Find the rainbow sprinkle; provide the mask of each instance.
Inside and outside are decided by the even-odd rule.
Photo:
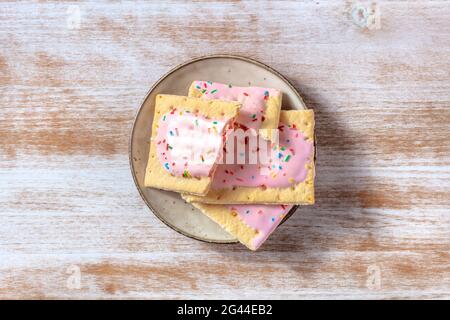
[[[183,173],[183,177],[188,178],[192,177],[191,176],[190,174],[186,169]]]

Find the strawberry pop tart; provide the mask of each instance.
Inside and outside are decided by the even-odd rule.
[[[270,129],[276,129],[279,121],[282,98],[282,93],[277,89],[258,87],[242,87],[207,81],[194,81],[190,86],[188,95],[191,97],[196,97],[204,99],[217,99],[229,101],[239,101],[242,105],[237,118],[236,122],[239,126],[245,129],[255,129],[253,130],[263,129],[260,134],[268,139],[270,136]]]
[[[292,204],[305,205],[314,204],[314,178],[315,174],[314,161],[314,114],[312,110],[296,110],[286,111],[282,110],[280,118],[279,131],[279,144],[269,146],[272,150],[269,161],[264,164],[220,164],[215,173],[212,185],[206,196],[200,197],[186,195],[185,199],[189,202],[198,202],[214,204],[249,204],[253,203],[264,204]]]
[[[169,95],[156,95],[155,112],[152,127],[152,136],[144,183],[146,187],[152,187],[172,191],[182,192],[200,195],[205,195],[210,187],[218,158],[222,152],[223,144],[226,138],[225,133],[232,126],[241,103],[215,100],[208,100],[188,97]]]
[[[207,216],[222,227],[226,231],[238,239],[243,244],[251,250],[256,250],[262,245],[278,226],[286,215],[293,207],[289,205],[218,205],[193,202],[192,205],[200,210]]]

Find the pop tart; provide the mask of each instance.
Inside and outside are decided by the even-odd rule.
[[[188,95],[191,97],[196,97],[204,99],[217,99],[229,101],[239,101],[242,105],[235,123],[242,128],[247,129],[261,130],[261,134],[266,138],[270,138],[270,130],[277,128],[279,120],[282,100],[282,95],[281,91],[272,88],[254,87],[242,87],[214,82],[206,81],[194,81],[190,86]]]
[[[246,164],[221,164],[217,167],[211,187],[207,195],[202,197],[185,195],[185,199],[189,202],[197,202],[213,204],[286,204],[307,205],[314,204],[314,179],[315,175],[314,156],[314,114],[312,110],[296,110],[286,111],[282,110],[280,117],[279,132],[277,144],[272,143],[270,147],[271,151],[270,159],[266,163]]]
[[[200,210],[212,220],[218,224],[226,231],[238,239],[243,244],[251,250],[257,250],[263,244],[279,225],[288,212],[292,209],[292,205],[220,205],[208,204],[197,202],[190,203]]]
[[[198,195],[204,195],[208,192],[217,163],[217,159],[221,156],[226,132],[232,127],[241,105],[239,102],[230,102],[215,100],[207,100],[189,97],[161,94],[156,96],[155,107],[155,113],[152,126],[152,135],[149,154],[144,183],[146,187],[150,187],[179,192]]]

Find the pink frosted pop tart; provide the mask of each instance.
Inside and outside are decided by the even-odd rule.
[[[167,190],[202,195],[206,194],[211,184],[217,161],[222,152],[226,132],[232,126],[241,104],[234,102],[228,102],[216,100],[210,100],[170,95],[156,95],[155,112],[152,127],[152,135],[149,154],[144,183],[146,187],[152,187]]]
[[[260,133],[266,137],[270,136],[270,129],[276,129],[278,125],[282,99],[282,93],[277,89],[258,87],[242,87],[207,81],[194,81],[189,88],[189,97],[197,97],[205,99],[217,99],[229,101],[238,101],[243,105],[235,122],[243,128],[257,129],[268,129]]]
[[[226,231],[238,239],[243,244],[252,250],[256,250],[262,245],[278,226],[285,216],[293,207],[289,205],[217,205],[193,202],[192,205],[200,210],[207,216],[222,227]]]
[[[248,164],[220,164],[215,173],[212,185],[207,195],[202,197],[186,196],[185,199],[190,202],[200,202],[214,204],[249,204],[253,203],[266,204],[294,204],[303,205],[314,204],[314,178],[315,174],[314,161],[314,114],[312,110],[283,111],[280,117],[278,145],[270,144],[271,151],[269,160],[264,163]]]

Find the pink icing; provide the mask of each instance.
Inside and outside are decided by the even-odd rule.
[[[248,128],[256,129],[260,128],[262,123],[265,119],[264,115],[266,110],[266,102],[270,96],[278,96],[281,94],[279,90],[269,88],[253,87],[238,87],[219,83],[204,81],[194,81],[194,86],[203,93],[203,98],[208,99],[216,99],[241,102],[242,106],[239,111],[239,115],[236,120],[236,122]]]
[[[313,154],[313,143],[307,140],[303,134],[295,126],[280,124],[279,129],[279,145],[272,146],[271,151],[270,158],[267,164],[222,164],[218,166],[214,176],[213,185],[213,189],[220,189],[231,188],[234,186],[239,186],[254,187],[258,186],[279,188],[288,187],[305,180],[307,175],[307,170],[306,165],[311,162]],[[257,152],[257,150],[250,150],[250,152]],[[264,142],[269,144],[271,142]]]
[[[230,121],[220,120],[213,120],[195,113],[174,108],[172,111],[165,114],[161,117],[158,124],[157,134],[155,141],[159,160],[165,169],[175,176],[192,177],[200,177],[209,176],[211,171],[221,154],[225,132]]]
[[[258,231],[257,235],[252,240],[252,245],[254,249],[258,249],[261,245],[277,227],[292,207],[289,205],[233,205],[227,207],[232,211],[236,211],[245,224]]]

